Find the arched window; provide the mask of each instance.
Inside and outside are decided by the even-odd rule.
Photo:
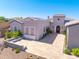
[[[58,26],[60,25],[56,26],[56,33],[60,33],[60,26]]]

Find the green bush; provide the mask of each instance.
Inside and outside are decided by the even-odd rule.
[[[12,34],[13,39],[14,38],[18,37],[19,34],[18,31],[13,31]]]
[[[0,17],[0,22],[5,21],[5,17],[1,16]]]
[[[12,36],[12,32],[6,32],[5,34],[5,38],[11,38]]]
[[[18,34],[18,36],[22,36],[22,33],[19,29]]]
[[[65,36],[67,32],[66,33],[66,29],[63,33]]]
[[[19,31],[14,31],[10,32],[6,32],[5,34],[5,38],[15,38],[22,35],[23,34]]]
[[[20,53],[20,49],[18,48],[15,49],[16,53]]]
[[[48,27],[46,30],[47,35],[48,34],[51,34],[52,32],[52,30]]]
[[[71,52],[72,55],[79,56],[79,48],[73,48]]]
[[[67,48],[65,48],[64,51],[65,54],[70,54],[70,50]]]

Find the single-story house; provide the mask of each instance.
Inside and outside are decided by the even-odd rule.
[[[49,21],[47,20],[43,20],[39,18],[28,17],[22,20],[14,20],[10,22],[10,30],[13,31],[16,29],[16,30],[20,30],[25,38],[34,39],[35,40],[39,40],[43,35],[43,33],[44,35],[46,31],[45,30],[48,26],[49,28]]]
[[[65,24],[65,25],[67,29],[67,45],[69,49],[75,48],[79,48],[79,21],[71,21]]]
[[[0,21],[0,37],[3,37],[6,31],[8,31],[9,27],[10,27],[9,22],[2,21],[1,23]]]

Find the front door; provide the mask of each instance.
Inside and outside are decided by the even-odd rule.
[[[57,26],[56,29],[56,33],[60,33],[60,26]]]

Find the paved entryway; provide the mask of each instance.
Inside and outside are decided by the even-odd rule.
[[[60,53],[60,51],[62,51],[63,48],[63,45],[64,43],[63,42],[64,42],[64,35],[61,34],[59,34],[56,36],[56,34],[54,34],[47,37],[44,39],[40,41],[33,41],[33,40],[32,41],[31,40],[22,40],[15,43],[15,44],[22,45],[27,47],[27,50],[25,51],[47,58],[47,59],[55,59],[55,56],[56,58],[59,57],[59,53]],[[50,44],[50,42],[52,43]],[[51,42],[52,41],[52,42]]]
[[[46,41],[43,41],[46,39],[40,40],[43,42],[38,42],[34,41],[30,44],[35,46],[29,47],[31,48],[26,51],[28,51],[36,54],[47,58],[48,59],[55,59],[56,57],[56,59],[60,58],[60,52],[61,54],[63,50],[64,40],[65,36],[61,34],[55,35],[57,34],[54,34],[49,36],[50,38],[50,40],[47,36]],[[47,42],[51,41],[50,42],[52,41],[52,44],[46,43]],[[45,43],[44,44],[44,42],[45,42]],[[30,50],[31,49],[33,50]]]
[[[57,34],[55,33],[53,34],[47,35],[46,37],[38,41],[40,42],[50,44],[52,44],[56,38]]]
[[[56,48],[54,49],[61,53],[63,52],[64,43],[65,37],[63,34],[58,34],[53,44],[52,43],[53,48]]]

